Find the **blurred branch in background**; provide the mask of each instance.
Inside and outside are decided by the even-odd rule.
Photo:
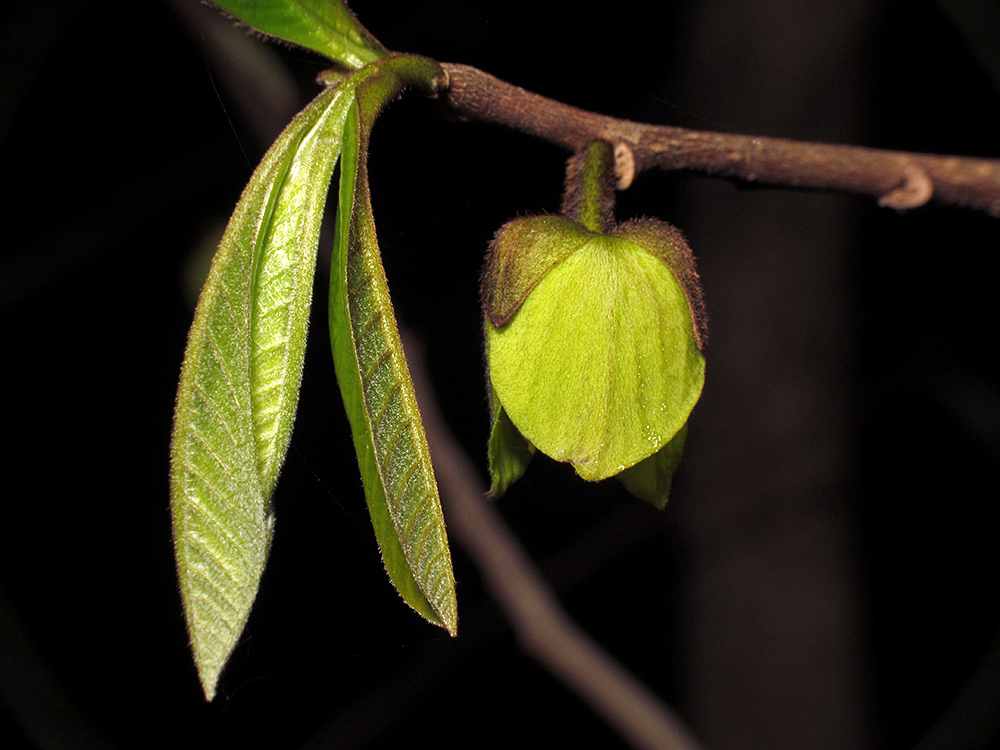
[[[690,722],[707,744],[719,750],[861,750],[873,746],[871,687],[866,681],[867,647],[856,525],[852,523],[853,500],[857,492],[855,445],[861,393],[853,380],[859,330],[852,327],[853,254],[857,252],[858,212],[863,203],[828,193],[737,192],[717,180],[695,183],[683,206],[684,229],[696,249],[714,329],[705,391],[690,432],[685,471],[696,498],[673,506],[689,555],[683,607],[686,613],[686,705]],[[746,132],[795,133],[814,141],[863,142],[866,57],[875,9],[868,0],[820,0],[793,18],[784,0],[762,0],[751,14],[740,0],[696,4],[682,83],[690,107],[730,129]]]
[[[422,652],[403,661],[391,675],[343,706],[301,750],[350,750],[366,747],[416,710],[424,696],[446,679],[454,678],[464,664],[489,648],[494,647],[508,636],[510,629],[495,600],[484,600],[461,611],[461,636],[452,641],[446,655],[436,651]],[[631,503],[620,507],[578,537],[567,547],[547,557],[538,566],[545,579],[561,598],[576,593],[585,583],[634,547],[653,540],[662,542],[663,527],[649,522],[649,509],[636,503]]]
[[[537,659],[626,737],[634,747],[650,750],[699,750],[699,743],[676,715],[574,623],[486,497],[487,489],[465,453],[447,429],[433,394],[421,352],[412,340],[406,341],[406,350],[440,486],[450,532],[475,560],[490,591],[511,622],[523,649]]]

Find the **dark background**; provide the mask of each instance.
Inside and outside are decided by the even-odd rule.
[[[194,300],[191,286],[258,160],[283,123],[312,97],[323,61],[306,51],[266,46],[286,83],[256,90],[255,41],[222,56],[206,10],[191,0],[138,3],[45,0],[9,4],[0,14],[0,171],[9,187],[0,205],[0,423],[6,432],[0,529],[0,747],[502,747],[620,747],[623,742],[558,682],[522,654],[463,551],[454,547],[461,635],[453,640],[418,618],[396,597],[383,572],[368,520],[326,339],[326,260],[321,257],[299,417],[276,497],[277,535],[255,608],[213,704],[204,703],[189,654],[173,567],[168,506],[168,453],[173,400]],[[1000,224],[972,211],[930,206],[899,215],[862,198],[743,188],[697,176],[649,174],[619,199],[619,216],[656,215],[680,226],[699,258],[712,325],[705,396],[692,418],[687,458],[666,511],[658,514],[610,483],[589,485],[542,457],[498,506],[582,626],[690,721],[711,747],[913,747],[975,677],[942,748],[998,745],[998,535]],[[621,0],[600,14],[583,14],[578,3],[356,2],[353,9],[385,46],[479,67],[525,88],[610,115],[680,126],[1000,158],[1000,10],[985,0],[965,27],[944,1],[674,3],[650,16],[647,2]],[[432,103],[411,95],[390,109],[373,132],[371,158],[373,205],[398,318],[423,341],[446,418],[481,467],[488,429],[477,291],[482,254],[494,230],[512,216],[559,210],[563,152],[499,128],[445,121]]]

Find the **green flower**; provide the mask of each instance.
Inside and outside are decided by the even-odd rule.
[[[705,327],[702,298],[693,259],[679,231],[661,221],[637,220],[618,226],[608,234],[595,233],[568,219],[546,216],[517,219],[505,225],[494,238],[487,261],[482,288],[489,374],[494,400],[494,429],[490,449],[494,495],[501,494],[523,471],[531,455],[523,441],[559,461],[569,462],[584,480],[595,481],[620,474],[631,492],[661,507],[666,501],[670,478],[679,460],[687,420],[703,388]]]

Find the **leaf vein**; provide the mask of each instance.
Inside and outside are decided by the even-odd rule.
[[[196,534],[191,534],[188,539],[189,572],[200,574],[202,578],[210,583],[215,591],[219,592],[231,605],[234,610],[239,609],[236,605],[232,604],[233,598],[227,594],[223,593],[223,588],[218,582],[213,580],[205,568],[209,565],[231,582],[230,590],[237,592],[241,590],[245,582],[238,579],[231,567],[224,564],[224,560],[220,553],[212,547],[206,539]],[[191,557],[200,557],[200,562],[191,560]]]
[[[238,539],[226,529],[218,515],[210,510],[197,496],[185,493],[184,498],[184,507],[197,511],[211,523],[214,527],[219,528],[231,543],[237,553],[242,555],[241,549],[244,545],[240,544]],[[192,476],[201,482],[205,489],[225,506],[228,495],[222,493],[189,461],[184,461],[183,466]],[[232,515],[232,519],[234,527],[247,539],[253,539],[255,535],[252,527],[237,515]],[[233,490],[239,489],[237,484]]]
[[[348,287],[348,301],[353,310],[356,303],[361,293],[367,289],[371,276],[366,270],[363,270],[359,277],[355,277],[356,285],[352,288]]]
[[[232,473],[229,467],[217,453],[212,445],[210,445],[194,424],[189,424],[187,430],[187,434],[193,437],[194,441],[201,445],[204,450],[213,459],[229,480],[231,487],[235,489],[241,484]],[[184,465],[190,470],[195,469],[194,457],[189,454],[184,461]],[[225,497],[213,487],[211,488],[221,500]],[[197,476],[201,477],[200,472]]]
[[[411,512],[405,523],[401,536],[406,539],[408,547],[412,536],[412,530],[417,519],[427,502],[435,496],[432,493],[425,491],[417,501],[411,508]],[[427,533],[420,536],[426,537]],[[415,559],[420,560],[419,556]]]
[[[391,354],[391,350],[386,350],[378,359],[367,372],[362,373],[362,384],[364,389],[366,402],[370,408],[373,406],[370,392],[374,386],[375,382],[374,378],[377,373],[385,363],[389,361]],[[394,394],[399,385],[398,378],[393,383],[383,402],[385,404]]]
[[[234,403],[238,409],[249,411],[244,404],[241,404],[235,382],[230,371],[226,360],[215,338],[214,331],[209,327],[207,339],[209,345],[209,349],[213,357],[216,361],[228,387],[228,390],[233,399]]]

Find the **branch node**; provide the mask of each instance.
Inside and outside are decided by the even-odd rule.
[[[875,149],[800,142],[783,139],[695,131],[674,127],[649,125],[599,115],[536,95],[466,65],[441,63],[451,80],[442,98],[448,111],[458,119],[482,121],[506,126],[574,152],[597,139],[613,144],[617,189],[627,189],[636,173],[651,168],[688,171],[773,185],[811,189],[827,189],[879,197],[880,205],[902,210],[925,205],[932,197],[944,204],[965,206],[1000,217],[1000,159],[979,159],[915,154]]]
[[[909,163],[903,171],[903,184],[878,198],[878,205],[900,210],[918,207],[928,203],[933,193],[933,182],[924,169],[913,163]]]
[[[451,88],[451,75],[445,66],[441,66],[440,75],[435,78],[435,87],[434,98],[437,98],[449,91]]]
[[[620,190],[624,190],[630,187],[635,176],[636,170],[635,158],[631,147],[627,142],[620,140],[615,143],[614,148],[615,175],[617,179],[616,187]]]

